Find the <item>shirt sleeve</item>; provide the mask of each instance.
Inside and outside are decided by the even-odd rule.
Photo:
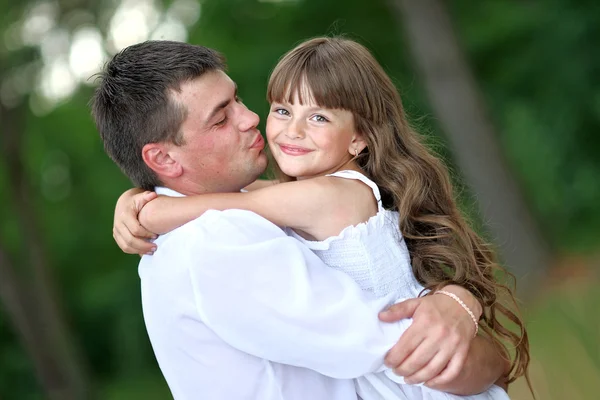
[[[203,322],[231,346],[255,356],[276,362],[311,369],[333,378],[354,378],[368,373],[386,370],[383,364],[384,356],[410,324],[410,319],[391,324],[378,321],[378,312],[398,299],[377,299],[362,291],[350,277],[325,265],[316,255],[298,241],[288,236],[279,228],[256,214],[240,210],[229,210],[223,212],[209,211],[200,218],[181,228],[185,239],[177,243],[181,247],[178,259],[188,264],[198,312]]]

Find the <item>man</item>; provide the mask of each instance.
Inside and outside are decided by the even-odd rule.
[[[382,359],[410,323],[406,320],[386,324],[377,320],[377,312],[396,299],[374,299],[363,293],[349,277],[324,265],[313,253],[266,220],[248,211],[232,210],[221,212],[213,211],[157,239],[160,249],[151,257],[143,257],[139,267],[145,321],[157,360],[175,398],[238,399],[357,399],[352,378],[383,370]],[[165,41],[136,44],[116,55],[106,68],[93,101],[93,114],[108,153],[137,186],[171,196],[238,191],[257,179],[267,166],[263,140],[257,129],[259,118],[239,101],[235,84],[224,72],[225,65],[219,54],[205,47]],[[461,394],[481,392],[501,375],[505,364],[489,342],[477,337],[471,344],[463,339],[474,323],[459,305],[445,296],[430,296],[398,304],[396,318],[387,316],[388,322],[413,315],[414,322],[386,358],[399,374],[414,382],[425,382],[432,387]],[[473,309],[478,303],[461,288],[453,287]]]

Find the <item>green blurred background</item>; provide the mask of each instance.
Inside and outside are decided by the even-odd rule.
[[[600,2],[588,0],[492,0],[488,1],[332,0],[104,0],[0,1],[0,294],[0,399],[169,399],[170,395],[154,359],[142,321],[136,256],[123,255],[112,241],[112,214],[117,197],[131,185],[105,154],[90,117],[88,103],[93,90],[93,75],[116,50],[148,38],[180,40],[210,46],[225,53],[244,102],[264,118],[267,108],[265,91],[268,75],[280,56],[300,41],[318,35],[346,34],[368,46],[397,84],[413,123],[426,133],[452,167],[464,207],[485,235],[497,242],[508,267],[522,283],[519,293],[531,340],[531,373],[538,399],[597,399],[600,392],[600,281],[599,277],[600,223]],[[522,379],[508,391],[513,399],[531,399]],[[494,225],[505,224],[524,235],[512,244]],[[489,159],[473,139],[490,138],[486,149],[500,158]],[[441,38],[453,38],[455,34],[457,48],[449,48]],[[499,180],[492,166],[502,165],[505,177]],[[486,130],[470,124],[482,116]],[[471,93],[477,107],[463,100]]]

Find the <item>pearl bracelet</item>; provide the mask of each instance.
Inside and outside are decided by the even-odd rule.
[[[467,305],[456,295],[450,292],[442,290],[438,290],[433,294],[443,294],[450,297],[460,304],[459,305],[469,314],[475,325],[475,332],[473,337],[477,336],[477,334],[479,329],[478,322],[473,313]]]

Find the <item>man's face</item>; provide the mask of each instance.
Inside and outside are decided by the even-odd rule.
[[[182,83],[180,93],[174,93],[174,99],[187,108],[187,116],[181,127],[184,141],[184,145],[171,148],[169,155],[182,166],[183,172],[180,178],[179,190],[191,194],[207,192],[228,192],[237,191],[257,179],[267,166],[267,158],[264,152],[264,141],[257,128],[259,117],[248,109],[237,97],[237,86],[223,71],[211,71],[194,80]]]

